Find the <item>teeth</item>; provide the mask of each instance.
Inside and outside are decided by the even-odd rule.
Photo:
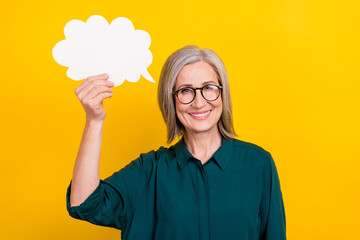
[[[209,110],[208,112],[200,114],[196,114],[190,113],[190,115],[197,117],[202,117],[207,115],[211,112]]]

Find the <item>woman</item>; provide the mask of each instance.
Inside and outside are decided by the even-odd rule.
[[[106,114],[102,106],[102,100],[112,96],[112,85],[106,74],[87,78],[75,91],[85,110],[87,119],[82,140],[74,169],[73,179],[69,186],[67,194],[67,209],[72,217],[88,221],[94,224],[118,228],[121,232],[122,239],[201,240],[254,239],[279,240],[286,239],[284,206],[277,171],[270,153],[253,144],[233,139],[235,134],[232,122],[232,111],[228,80],[225,68],[221,60],[213,51],[192,46],[188,46],[174,52],[166,61],[160,77],[158,92],[158,101],[168,129],[168,143],[178,136],[183,136],[179,142],[169,148],[163,148],[143,154],[124,168],[104,180],[99,180],[99,162],[102,126]]]

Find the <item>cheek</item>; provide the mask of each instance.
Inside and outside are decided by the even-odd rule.
[[[177,101],[176,100],[176,104],[175,108],[176,106],[176,111],[177,115],[182,114],[186,111],[186,106],[187,105],[181,104]]]
[[[217,109],[221,114],[222,110],[222,100],[221,99],[219,100],[215,102],[214,103],[213,105],[216,109],[217,107]]]
[[[184,118],[183,115],[185,113],[185,109],[183,104],[178,104],[180,103],[176,102],[175,106],[176,110],[175,108],[177,118],[182,124],[182,119]]]
[[[222,101],[220,101],[213,105],[214,107],[215,109],[216,107],[216,116],[215,116],[218,122],[220,120],[222,113],[223,110]]]

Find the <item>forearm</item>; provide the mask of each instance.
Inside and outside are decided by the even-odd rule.
[[[78,153],[73,172],[73,176],[72,180],[71,189],[70,202],[71,206],[77,206],[84,202],[89,195],[95,190],[99,183],[99,166],[101,146],[102,132],[103,125],[103,121],[87,121],[84,129]]]

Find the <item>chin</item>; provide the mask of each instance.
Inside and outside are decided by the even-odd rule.
[[[186,131],[186,132],[196,134],[209,133],[216,132],[214,131],[219,132],[218,127],[217,129],[217,125],[211,127],[207,126],[198,126],[192,125],[191,128],[187,128]]]

